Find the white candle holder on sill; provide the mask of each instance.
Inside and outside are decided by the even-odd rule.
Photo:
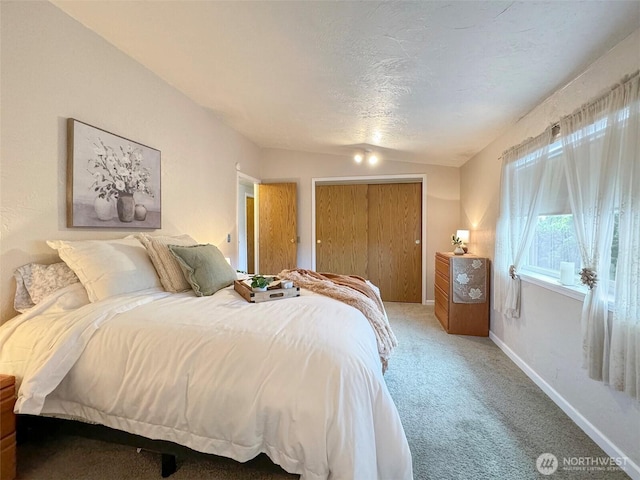
[[[571,286],[575,285],[576,281],[575,272],[575,262],[560,262],[560,282],[562,285]]]

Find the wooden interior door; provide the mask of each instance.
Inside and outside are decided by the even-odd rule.
[[[407,302],[422,302],[422,280],[421,269],[422,265],[421,226],[422,213],[421,209],[422,183],[405,183],[403,184],[381,184],[369,185],[368,192],[368,278],[380,288],[382,299],[386,301]]]
[[[367,277],[368,251],[367,231],[368,227],[368,210],[367,191],[368,187],[365,183],[356,185],[316,185],[316,270],[320,272],[329,272]]]
[[[247,250],[246,254],[247,262],[247,273],[255,273],[255,239],[254,216],[254,198],[246,196],[245,199],[245,208],[246,240],[246,246]]]
[[[262,274],[278,274],[281,270],[295,268],[297,264],[297,236],[296,213],[296,183],[282,183],[278,184],[258,184],[259,242],[258,272]]]

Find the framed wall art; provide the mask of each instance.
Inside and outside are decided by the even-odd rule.
[[[68,142],[67,189],[67,226],[72,227],[142,228],[157,229],[161,228],[161,155],[160,151],[71,118],[67,120]]]

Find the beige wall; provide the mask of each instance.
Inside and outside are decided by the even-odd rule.
[[[262,158],[261,179],[265,182],[288,181],[297,183],[298,193],[298,233],[300,240],[298,247],[298,265],[303,268],[311,268],[312,244],[312,226],[311,222],[312,208],[312,178],[366,176],[409,174],[427,174],[427,234],[426,243],[427,257],[426,280],[425,286],[428,300],[433,300],[434,261],[435,251],[451,251],[450,236],[460,227],[459,218],[460,205],[459,168],[400,162],[382,161],[377,165],[355,164],[353,158],[274,149],[263,150]]]
[[[12,302],[14,290],[13,269],[32,260],[47,263],[57,260],[56,254],[44,244],[47,239],[78,239],[122,237],[132,230],[66,228],[65,214],[66,118],[72,117],[161,150],[162,188],[162,230],[153,233],[189,233],[200,241],[215,243],[229,256],[235,256],[236,242],[226,243],[227,232],[235,239],[236,211],[236,162],[241,162],[246,173],[257,175],[258,148],[139,64],[47,2],[3,2],[1,6],[1,59],[0,214],[0,296],[2,321],[13,315]]]
[[[586,421],[582,426],[592,433],[597,429],[602,435],[597,440],[612,455],[623,453],[640,466],[640,405],[628,397],[588,378],[581,366],[581,339],[580,322],[581,302],[524,281],[522,289],[522,314],[519,320],[508,320],[494,310],[491,322],[491,332],[544,382],[559,394],[573,414],[582,415]],[[504,150],[542,132],[546,128],[593,98],[603,94],[614,84],[640,68],[640,30],[638,30],[593,64],[581,75],[525,116],[461,168],[461,218],[472,230],[471,247],[481,254],[493,257],[495,227],[499,209],[500,155]]]

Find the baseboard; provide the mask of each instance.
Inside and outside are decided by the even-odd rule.
[[[633,480],[640,480],[640,467],[625,455],[616,445],[581,414],[563,397],[512,350],[490,330],[489,336],[492,341],[557,405],[609,456],[615,458],[625,458],[628,460],[621,467]]]
[[[434,300],[425,300],[423,304],[424,305],[428,305],[426,306],[430,305],[432,306],[436,303],[435,302]]]

